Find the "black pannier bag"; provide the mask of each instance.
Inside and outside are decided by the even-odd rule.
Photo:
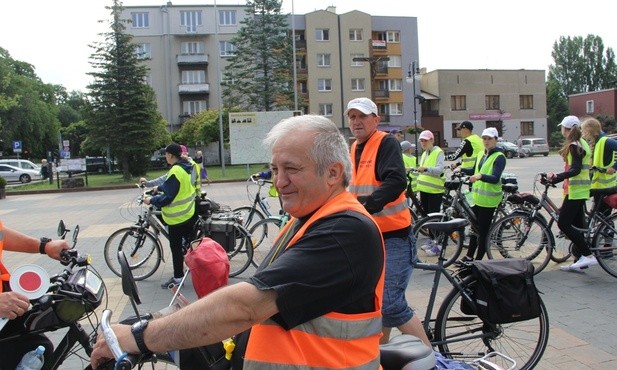
[[[473,288],[472,296],[476,306],[478,317],[488,322],[498,324],[523,321],[539,317],[541,311],[539,294],[533,279],[534,273],[534,268],[530,261],[523,259],[505,259],[501,260],[474,261],[472,265],[472,274],[478,281]],[[465,314],[473,314],[473,310],[462,302],[461,309]]]

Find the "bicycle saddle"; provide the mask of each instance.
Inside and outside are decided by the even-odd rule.
[[[469,220],[461,218],[458,218],[447,221],[428,222],[422,226],[432,231],[449,233],[463,228],[469,224]]]
[[[502,185],[502,189],[504,192],[511,193],[515,193],[517,190],[518,192],[518,185],[516,184],[510,183],[506,183]]]
[[[436,365],[436,361],[434,351],[415,336],[403,334],[392,338],[389,343],[380,346],[380,362],[384,370],[425,370],[434,369]]]
[[[508,196],[507,200],[512,203],[515,204],[522,204],[526,202],[531,204],[535,206],[539,204],[540,200],[534,195],[530,193],[516,193],[518,194],[513,194],[509,196]]]

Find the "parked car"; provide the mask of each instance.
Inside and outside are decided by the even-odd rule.
[[[88,157],[88,156],[84,159],[86,159],[86,171],[89,173],[104,173],[108,172],[108,162],[106,157]]]
[[[530,153],[529,156],[537,155],[542,154],[540,155],[548,156],[549,152],[549,147],[547,141],[543,138],[538,138],[532,137],[530,138],[519,138],[517,141],[518,146],[520,147],[529,149]]]
[[[0,164],[4,164],[12,166],[23,169],[29,169],[39,171],[40,167],[36,164],[30,161],[31,160],[21,159],[0,159]]]
[[[0,177],[2,177],[8,182],[14,182],[18,181],[22,183],[28,183],[33,180],[39,180],[42,178],[39,170],[27,169],[20,168],[6,164],[0,164]]]
[[[166,160],[165,153],[165,148],[160,149],[154,152],[150,159],[150,167],[153,169],[164,169],[168,168],[169,165]]]
[[[510,142],[502,141],[497,143],[497,147],[501,148],[503,150],[504,154],[507,158],[511,158],[516,157],[523,158],[529,155],[530,151],[526,148],[520,148],[515,144]]]

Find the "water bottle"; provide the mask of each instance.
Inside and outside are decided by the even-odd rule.
[[[25,354],[20,362],[16,368],[16,370],[39,370],[43,367],[45,347],[40,345],[36,349],[29,352]]]

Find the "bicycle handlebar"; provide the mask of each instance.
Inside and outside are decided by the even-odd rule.
[[[110,322],[112,311],[108,309],[105,309],[102,314],[101,323],[101,328],[102,332],[107,344],[116,360],[116,365],[115,369],[126,370],[130,370],[134,365],[135,355],[128,355],[122,351],[119,344],[116,336],[111,327]]]

